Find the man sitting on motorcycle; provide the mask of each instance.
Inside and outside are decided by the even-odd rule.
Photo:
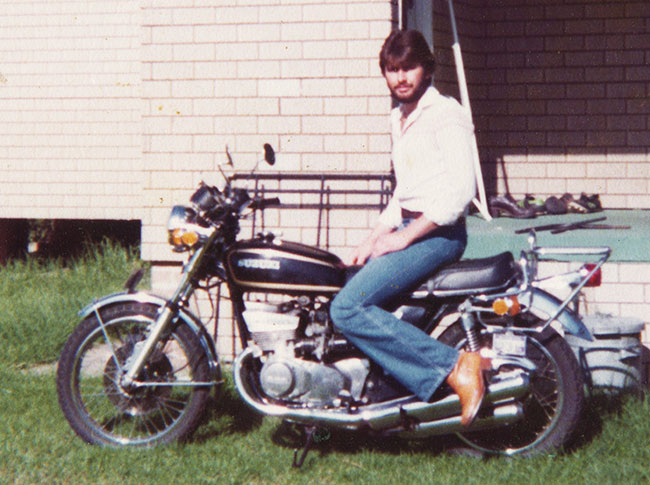
[[[381,307],[394,297],[420,284],[438,268],[461,257],[467,242],[464,214],[476,191],[472,151],[473,124],[468,113],[456,100],[442,95],[431,85],[434,67],[434,58],[422,33],[411,31],[393,31],[385,41],[380,53],[380,67],[392,96],[399,104],[391,113],[392,143],[392,160],[397,183],[393,196],[371,234],[356,250],[350,260],[353,265],[365,265],[346,285],[332,303],[331,313],[335,326],[362,351],[423,401],[429,401],[436,390],[445,381],[459,395],[462,408],[461,424],[468,426],[478,412],[485,390],[482,371],[489,363],[477,353],[460,352],[439,342],[414,326],[399,319]]]

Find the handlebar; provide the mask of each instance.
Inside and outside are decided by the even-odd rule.
[[[258,199],[254,200],[252,204],[252,208],[257,209],[263,209],[267,207],[278,206],[282,205],[278,197],[273,197],[271,198],[266,198]]]

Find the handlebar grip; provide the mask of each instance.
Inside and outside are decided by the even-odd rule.
[[[255,202],[255,208],[258,209],[263,209],[267,207],[276,206],[282,205],[281,204],[280,200],[277,196],[272,198],[260,199]]]

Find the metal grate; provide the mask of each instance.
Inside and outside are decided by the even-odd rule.
[[[335,210],[349,210],[354,209],[383,210],[386,206],[395,187],[395,180],[393,174],[304,174],[280,172],[267,172],[255,174],[235,174],[230,177],[231,181],[244,180],[251,182],[253,186],[251,190],[255,196],[268,198],[278,196],[282,202],[282,195],[315,195],[318,202],[295,202],[283,203],[275,209],[306,209],[318,211],[317,237],[316,245],[321,246],[321,233],[325,227],[325,248],[329,250],[329,233],[330,211]],[[293,181],[318,182],[318,188],[281,188],[282,181]],[[366,182],[368,187],[364,189],[355,189],[348,186],[358,182]],[[350,197],[367,199],[367,202],[346,202]],[[252,235],[256,232],[257,217],[255,214],[252,223]],[[275,182],[278,187],[268,187],[264,182]],[[261,220],[261,230],[264,231],[264,217],[262,211]],[[336,201],[343,198],[343,202]]]

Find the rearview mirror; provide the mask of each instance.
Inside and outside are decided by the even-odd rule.
[[[274,165],[275,161],[275,153],[273,148],[270,144],[266,143],[263,145],[264,153],[264,158],[267,163],[272,166]]]

